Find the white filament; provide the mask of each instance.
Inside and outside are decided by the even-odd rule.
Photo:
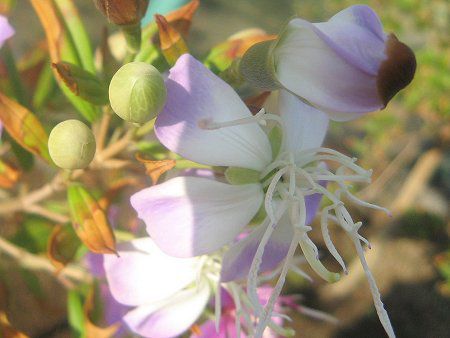
[[[247,281],[247,298],[243,297],[244,303],[249,302],[257,318],[256,331],[252,337],[260,338],[268,325],[276,332],[290,333],[271,321],[275,303],[281,292],[288,271],[292,270],[306,278],[310,277],[293,264],[295,250],[299,244],[308,263],[319,275],[328,281],[337,281],[339,274],[328,271],[318,259],[318,250],[307,234],[311,229],[306,223],[306,210],[305,197],[315,193],[321,194],[329,199],[332,203],[321,211],[321,232],[327,249],[347,274],[347,269],[344,261],[334,245],[328,230],[328,220],[333,220],[348,233],[353,242],[369,283],[378,316],[389,337],[396,337],[381,299],[379,291],[365,259],[361,241],[370,247],[370,243],[358,233],[361,222],[355,223],[341,199],[341,194],[354,204],[364,207],[383,211],[390,215],[389,210],[361,200],[350,192],[348,182],[370,182],[372,171],[363,169],[355,163],[356,159],[344,155],[332,149],[321,147],[303,150],[297,153],[294,160],[293,154],[285,151],[285,138],[282,132],[282,145],[277,157],[260,174],[260,179],[265,180],[262,186],[267,189],[264,201],[264,205],[267,217],[263,224],[267,228],[259,244],[251,265]],[[274,228],[287,209],[294,233],[287,255],[280,269],[276,269],[269,277],[280,275],[265,308],[260,304],[257,293],[258,282],[264,278],[258,276],[265,248],[272,235]],[[199,127],[210,130],[252,123],[264,123],[268,120],[275,121],[283,127],[282,119],[277,115],[267,114],[262,108],[256,115],[234,121],[218,122],[203,120],[199,122]],[[326,168],[315,165],[323,160],[340,164],[335,174]],[[236,322],[238,337],[240,334],[240,319],[243,305],[236,299],[237,317]],[[322,319],[333,320],[322,313],[303,307],[303,312]],[[340,189],[332,192],[322,186],[325,182],[335,182]],[[275,208],[274,199],[281,199],[282,203]],[[303,187],[297,186],[299,182],[304,182],[309,186]],[[235,292],[232,298],[236,298]]]

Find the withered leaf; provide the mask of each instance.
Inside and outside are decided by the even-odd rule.
[[[92,252],[102,254],[116,254],[116,241],[111,227],[108,221],[104,211],[94,197],[80,184],[74,184],[68,187],[67,193],[73,227],[76,233],[80,239]]]
[[[170,12],[166,16],[167,21],[179,32],[185,37],[188,35],[192,22],[193,17],[195,14],[200,4],[200,0],[193,0],[174,11]]]
[[[47,161],[51,163],[50,157],[48,151],[48,136],[40,122],[33,113],[15,101],[0,92],[0,119],[11,137],[27,150],[35,154],[40,156]]]
[[[17,182],[20,176],[20,171],[19,171],[8,164],[1,160],[0,161],[0,187],[6,189],[12,188]]]
[[[180,56],[188,52],[187,46],[183,38],[179,32],[175,28],[170,25],[165,17],[161,15],[156,14],[155,18],[159,31],[160,47],[163,54],[167,62],[170,66],[174,65]]]
[[[143,163],[146,169],[146,173],[150,176],[153,184],[156,184],[162,174],[175,167],[177,161],[172,159],[160,160],[151,160],[145,159],[140,155],[136,153],[136,158],[139,162]]]
[[[72,228],[68,226],[64,226],[58,225],[53,230],[49,238],[47,246],[47,255],[51,262],[57,270],[57,274],[59,272],[73,259],[80,244],[80,242]]]

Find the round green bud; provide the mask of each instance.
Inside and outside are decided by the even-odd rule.
[[[149,64],[142,62],[132,62],[126,64],[120,68],[112,78],[109,88],[109,97],[112,108],[117,115],[128,122],[143,124],[154,118],[162,109],[165,103],[167,94],[165,85],[162,76],[156,68]]]
[[[48,142],[49,152],[52,159],[57,166],[64,169],[82,169],[87,167],[95,156],[96,144],[94,136],[91,130],[83,123],[77,120],[72,119],[61,122],[53,128],[50,134]]]

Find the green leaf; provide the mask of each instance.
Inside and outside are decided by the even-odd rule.
[[[69,324],[74,334],[74,337],[79,338],[85,338],[86,336],[85,328],[85,324],[83,304],[83,297],[78,291],[74,290],[70,290],[68,293],[67,305],[68,307],[68,318]]]
[[[76,32],[79,36],[75,39],[71,34],[70,28],[62,14],[59,12],[59,8],[54,1],[66,1],[64,0],[45,1],[37,0],[30,0],[35,10],[38,15],[46,34],[49,52],[52,63],[57,63],[61,61],[69,62],[81,67],[83,66],[83,58],[79,55],[77,47],[82,49],[83,54],[86,54],[86,47],[75,46],[75,41],[80,43],[83,39],[78,31]],[[84,118],[92,123],[100,114],[100,110],[96,107],[72,93],[62,81],[57,78],[58,83],[62,91],[67,98]],[[74,30],[74,24],[71,23],[72,30]],[[84,60],[85,64],[88,61]]]
[[[32,101],[33,106],[36,110],[40,110],[47,102],[51,97],[56,87],[56,82],[53,76],[52,70],[50,64],[45,64],[40,73],[33,96]]]
[[[46,252],[48,239],[53,229],[53,224],[50,222],[42,218],[34,216],[28,216],[22,224],[18,231],[11,240],[11,242],[26,249],[28,251],[35,254],[39,253]]]
[[[91,73],[95,73],[96,69],[95,68],[93,53],[89,36],[81,19],[77,9],[72,0],[55,0],[55,3],[59,10],[60,14],[71,37],[81,63],[80,66]]]
[[[11,145],[12,150],[19,163],[20,167],[26,171],[28,171],[32,169],[34,164],[34,158],[32,154],[24,148],[17,143],[7,132],[3,131],[3,136],[4,140],[8,140],[8,141]]]

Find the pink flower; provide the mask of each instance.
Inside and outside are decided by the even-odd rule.
[[[15,32],[11,25],[9,23],[6,17],[1,15],[0,16],[0,48],[1,48],[6,40],[13,36]]]

